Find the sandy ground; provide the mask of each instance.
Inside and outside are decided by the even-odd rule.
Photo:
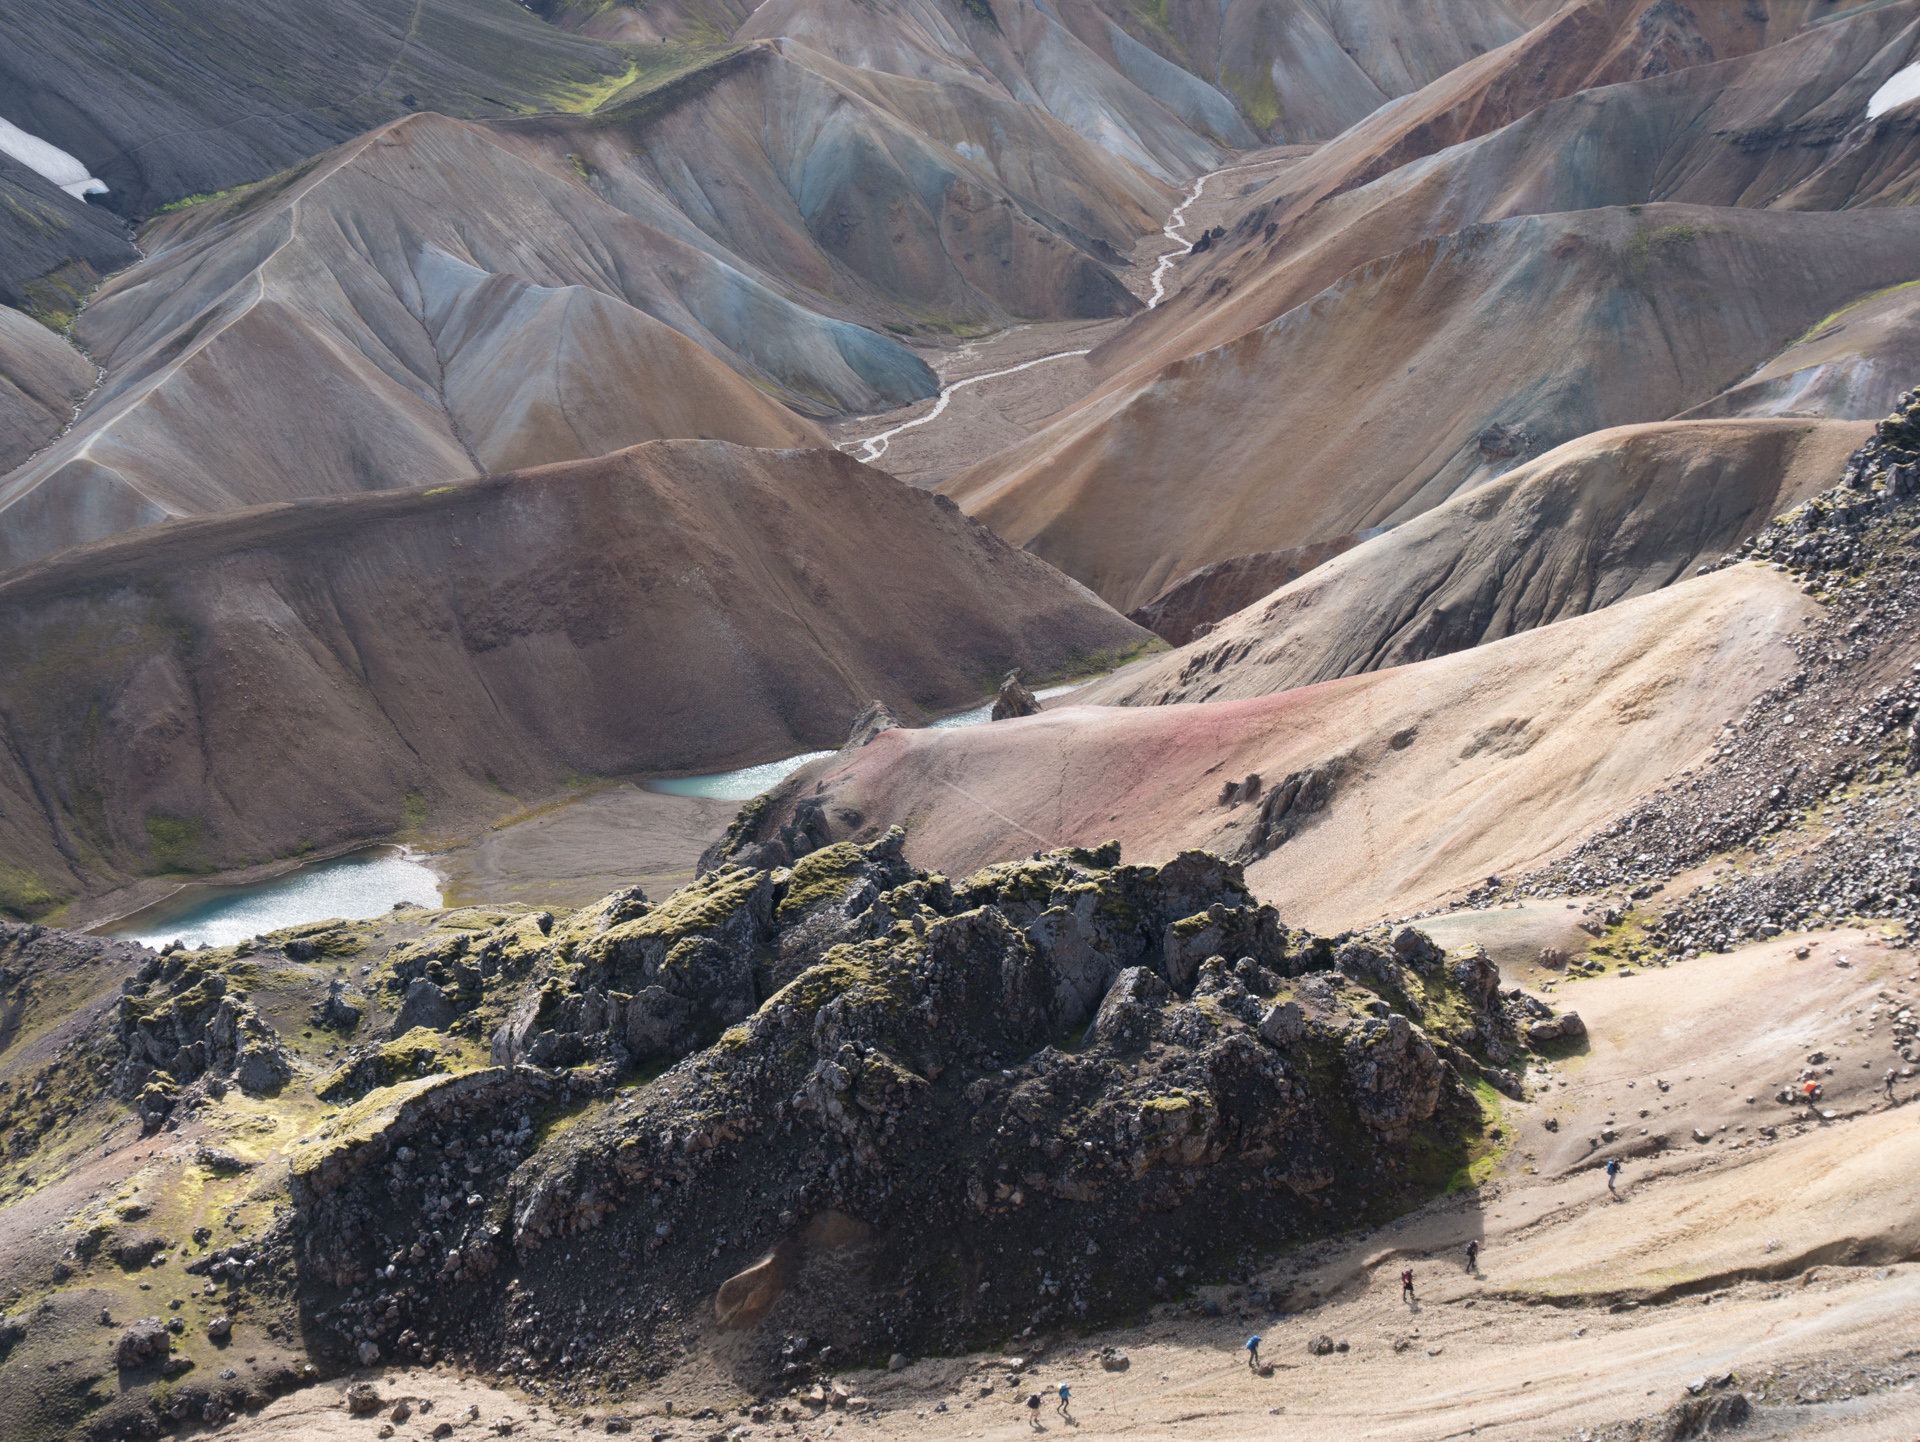
[[[492,828],[461,844],[423,859],[445,879],[447,905],[518,902],[557,909],[578,907],[620,888],[639,884],[656,900],[692,879],[699,853],[721,836],[743,803],[654,793],[634,784],[621,784],[574,802],[556,803]]]
[[[1502,1116],[1512,1144],[1493,1180],[1373,1231],[1335,1238],[1282,1257],[1245,1288],[1207,1287],[1198,1296],[1221,1314],[1168,1304],[1141,1325],[1088,1336],[1015,1339],[1030,1350],[1011,1384],[1009,1353],[915,1360],[902,1371],[854,1373],[843,1380],[872,1406],[856,1416],[775,1397],[766,1421],[751,1421],[721,1362],[727,1339],[708,1335],[681,1371],[642,1396],[566,1409],[441,1369],[368,1373],[389,1398],[432,1398],[435,1409],[394,1427],[396,1437],[426,1437],[443,1420],[459,1435],[490,1435],[503,1417],[522,1438],[577,1437],[626,1415],[638,1435],[826,1438],[1013,1439],[1033,1434],[1021,1402],[1031,1392],[1068,1384],[1074,1420],[1060,1419],[1048,1394],[1039,1431],[1088,1439],[1573,1438],[1667,1409],[1697,1380],[1730,1374],[1758,1407],[1741,1437],[1893,1442],[1920,1436],[1920,1206],[1920,1109],[1907,1082],[1893,1107],[1877,1096],[1888,1004],[1920,996],[1916,959],[1860,931],[1832,931],[1640,973],[1559,984],[1556,1001],[1589,1021],[1589,1042],[1534,1072],[1535,1096]],[[222,1430],[247,1439],[369,1438],[385,1418],[349,1419],[342,1379],[292,1395]],[[1828,1052],[1820,1119],[1771,1100],[1776,1087],[1804,1067],[1809,1046]],[[1250,1373],[1242,1344],[1258,1331],[1270,1373]],[[1618,1196],[1607,1193],[1600,1160],[1627,1157]],[[1127,1353],[1127,1370],[1109,1373],[1098,1362],[1105,1346]],[[1323,1333],[1349,1350],[1315,1357],[1307,1344]],[[1403,1266],[1414,1270],[1417,1301],[1402,1301],[1397,1280]],[[1664,1130],[1669,1143],[1650,1152],[1641,1126]],[[1483,1245],[1477,1272],[1463,1262],[1469,1238]]]
[[[1817,608],[1786,576],[1760,567],[1734,567],[1544,628],[1415,664],[1251,699],[1168,706],[1048,708],[1042,715],[960,730],[886,732],[862,750],[815,763],[801,777],[873,830],[909,821],[908,858],[954,877],[1038,848],[1120,841],[1128,861],[1157,862],[1196,845],[1230,857],[1254,848],[1247,881],[1291,923],[1331,934],[1373,917],[1402,917],[1440,905],[1492,876],[1525,872],[1596,829],[1702,755],[1702,738],[1794,667],[1788,639]],[[1320,775],[1319,806],[1286,814],[1294,833],[1277,847],[1256,843],[1268,804],[1289,776]],[[1223,783],[1255,775],[1267,789],[1257,806],[1222,803]]]
[[[1020,441],[1095,388],[1107,373],[1084,357],[1070,357],[957,391],[937,420],[892,437],[876,465],[910,484],[930,488],[959,470]],[[945,384],[1015,366],[1054,353],[1093,349],[1118,336],[1129,320],[1120,319],[1023,325],[927,358]],[[1191,238],[1234,217],[1245,195],[1312,152],[1309,147],[1287,147],[1285,152],[1236,162],[1232,172],[1211,180],[1184,214],[1184,235]],[[936,403],[930,399],[892,412],[849,420],[826,428],[834,442],[861,456],[857,442],[929,413]],[[1143,237],[1129,257],[1131,264],[1120,278],[1142,302],[1148,298],[1156,262],[1176,245],[1158,232]],[[1177,263],[1165,279],[1169,295],[1178,288],[1180,268]]]

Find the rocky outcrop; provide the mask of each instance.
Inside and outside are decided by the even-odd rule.
[[[207,959],[182,950],[148,960],[130,981],[119,1005],[118,1038],[125,1054],[112,1073],[115,1092],[134,1104],[149,1131],[166,1120],[183,1088],[205,1077],[215,1091],[228,1080],[253,1093],[269,1092],[291,1078],[295,1066],[274,1028],[244,999],[231,993],[229,977]]]
[[[347,1110],[293,1163],[289,1180],[299,1274],[309,1288],[351,1288],[391,1262],[404,1263],[409,1275],[454,1283],[485,1275],[498,1266],[502,1212],[497,1200],[508,1176],[532,1147],[531,1112],[562,1091],[551,1078],[525,1069],[491,1068],[455,1077],[431,1077],[381,1089]],[[383,1342],[392,1330],[383,1319],[337,1327],[356,1347],[365,1341]],[[376,1256],[370,1245],[412,1222],[400,1257]]]
[[[990,720],[997,721],[1038,714],[1040,708],[1039,701],[1021,679],[1021,671],[1017,668],[1008,672],[1001,683],[990,713]]]
[[[1169,1291],[1168,1268],[1227,1256],[1250,1235],[1307,1235],[1397,1206],[1416,1136],[1445,1156],[1479,1136],[1478,1108],[1461,1082],[1520,1048],[1519,1014],[1482,956],[1445,954],[1418,930],[1323,939],[1290,929],[1249,895],[1238,865],[1195,851],[1159,867],[1122,865],[1117,846],[1042,853],[955,881],[906,864],[898,830],[868,847],[838,842],[773,870],[726,865],[658,904],[630,889],[543,928],[521,922],[472,935],[464,954],[496,956],[462,1016],[508,1012],[486,1072],[408,1080],[368,1095],[333,1124],[334,1137],[295,1167],[296,1226],[314,1318],[348,1355],[417,1358],[450,1342],[494,1366],[552,1361],[536,1316],[592,1301],[568,1348],[574,1365],[603,1365],[654,1335],[631,1296],[706,1297],[724,1325],[776,1324],[853,1351],[955,1345],[990,1331],[1107,1315]],[[424,951],[404,949],[372,982],[375,996],[405,994]],[[535,1147],[539,1120],[572,1097],[586,1112]],[[631,1068],[684,1058],[639,1092],[616,1089]],[[1009,1271],[991,1259],[1041,1244],[1047,1266]],[[631,1280],[628,1296],[591,1292],[586,1279],[615,1268]]]
[[[900,728],[904,724],[884,701],[876,699],[870,702],[855,716],[848,737],[841,749],[851,750],[863,747],[885,731]]]

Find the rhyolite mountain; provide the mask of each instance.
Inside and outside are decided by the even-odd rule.
[[[1242,198],[1224,236],[1184,265],[1181,291],[1095,353],[1105,379],[1041,430],[941,484],[965,507],[1129,610],[1200,566],[1398,524],[1524,458],[1601,427],[1689,415],[1792,413],[1871,421],[1909,384],[1895,362],[1864,387],[1813,384],[1811,371],[1834,360],[1780,361],[1804,383],[1759,388],[1762,368],[1879,291],[1920,277],[1920,239],[1899,218],[1915,184],[1915,122],[1910,107],[1868,121],[1868,97],[1909,59],[1914,9],[1897,5],[1804,28],[1768,25],[1758,48],[1695,46],[1686,65],[1646,58],[1621,71],[1660,9],[1592,3],[1566,6],[1531,32],[1357,125]],[[1855,325],[1847,350],[1899,357],[1905,342]],[[1866,268],[1831,264],[1840,233]],[[1716,397],[1753,377],[1740,410]]]
[[[915,717],[961,707],[1012,664],[1057,671],[1130,651],[1151,638],[1057,571],[1008,545],[947,503],[825,449],[767,449],[683,440],[461,483],[248,508],[133,531],[0,576],[0,704],[12,741],[0,770],[8,908],[98,892],[146,872],[223,870],[397,831],[415,820],[437,830],[490,817],[504,794],[553,795],[573,776],[712,769],[841,743],[852,715],[874,696]]]
[[[1846,917],[1889,954],[1920,941],[1911,871],[1916,780],[1920,105],[1868,106],[1920,53],[1920,1],[1439,0],[1148,6],[1125,0],[324,0],[284,15],[243,0],[0,2],[0,118],[71,153],[109,188],[83,202],[7,159],[0,169],[0,911],[0,1137],[0,1434],[116,1442],[190,1422],[247,1431],[273,1395],[360,1368],[444,1362],[606,1425],[718,1384],[729,1407],[893,1356],[1051,1340],[1234,1284],[1263,1317],[1321,1300],[1252,1289],[1278,1247],[1382,1222],[1524,1162],[1567,1178],[1656,1137],[1546,1143],[1533,1103],[1548,1057],[1616,1045],[1515,984],[1663,964]],[[682,846],[688,886],[650,896],[628,883],[579,910],[493,903],[296,924],[228,946],[159,951],[61,929],[185,881],[388,841],[507,840],[506,808],[558,823],[589,782],[735,767],[830,751]],[[836,449],[907,421],[947,463],[932,494]],[[969,727],[925,723],[1061,677],[1118,669],[1045,709]],[[1851,1243],[1822,1236],[1765,1263],[1786,1279]],[[1707,1283],[1666,1274],[1607,1294],[1652,1302]],[[661,827],[662,795],[595,824]]]

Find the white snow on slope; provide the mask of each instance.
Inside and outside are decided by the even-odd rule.
[[[0,151],[32,169],[77,199],[93,194],[106,194],[110,188],[90,174],[86,166],[74,156],[0,118]]]
[[[1920,96],[1920,62],[1908,65],[1894,75],[1877,89],[1868,101],[1867,114],[1869,119],[1877,118],[1885,112]]]

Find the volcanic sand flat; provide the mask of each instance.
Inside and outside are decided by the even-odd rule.
[[[658,793],[625,783],[576,801],[537,808],[522,819],[509,819],[467,841],[424,859],[446,880],[446,905],[517,902],[557,909],[578,907],[618,889],[638,884],[655,900],[692,880],[698,855],[723,834],[742,803]]]

